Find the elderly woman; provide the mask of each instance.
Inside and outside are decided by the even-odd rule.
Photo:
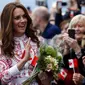
[[[65,85],[70,85],[68,84],[73,85],[77,84],[75,82],[76,80],[77,82],[76,78],[74,79],[73,73],[75,72],[79,73],[78,72],[82,74],[84,77],[85,75],[85,73],[83,67],[84,69],[84,66],[82,62],[82,56],[83,56],[85,55],[84,48],[84,44],[85,44],[83,39],[85,35],[85,22],[84,24],[85,20],[85,16],[80,14],[81,15],[77,15],[73,18],[72,19],[69,25],[69,29],[68,27],[67,31],[70,29],[74,29],[75,31],[75,35],[74,33],[75,39],[71,38],[67,32],[65,33],[60,34],[59,36],[55,36],[52,41],[52,42],[54,45],[55,46],[59,48],[59,49],[63,54],[63,61],[64,63],[63,68],[66,69],[67,75],[64,80],[65,81],[63,81]],[[77,59],[78,61],[78,65],[75,69],[74,67],[72,68],[69,67],[69,59]],[[73,81],[74,80],[74,83]]]
[[[75,82],[75,84],[79,84],[79,85],[85,84],[85,68],[84,67],[85,67],[85,15],[79,15],[75,17],[71,20],[70,28],[74,28],[75,29],[75,37],[77,40],[79,42],[81,49],[82,52],[82,55],[83,57],[81,59],[83,63],[83,65],[79,64],[80,65],[80,73],[75,73],[73,74],[73,81]],[[81,74],[80,74],[81,73]]]

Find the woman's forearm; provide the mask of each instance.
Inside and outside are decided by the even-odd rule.
[[[18,70],[21,70],[25,64],[27,62],[22,59],[17,65]]]

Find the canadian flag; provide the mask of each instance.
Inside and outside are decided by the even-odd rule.
[[[65,69],[61,69],[59,74],[58,75],[59,78],[63,80],[66,78],[67,74],[67,73]]]
[[[32,66],[36,66],[38,59],[37,55],[36,57],[35,55],[31,63]]]
[[[69,59],[69,68],[77,68],[78,66],[78,61],[75,57],[75,59]]]
[[[74,11],[71,10],[70,13],[70,14],[71,19],[74,15]]]

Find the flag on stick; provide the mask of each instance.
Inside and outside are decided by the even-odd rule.
[[[67,74],[67,73],[65,69],[61,69],[59,74],[58,75],[59,78],[63,80],[66,78]]]
[[[35,55],[34,58],[31,63],[32,66],[36,66],[38,59],[37,55],[36,57]]]
[[[78,61],[75,57],[75,59],[69,59],[69,68],[77,68],[78,66]]]

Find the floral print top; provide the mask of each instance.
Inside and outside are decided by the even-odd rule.
[[[6,83],[8,85],[22,85],[22,83],[28,79],[32,74],[34,68],[31,67],[31,65],[32,59],[27,62],[22,69],[22,70],[19,71],[17,67],[17,63],[22,59],[22,55],[24,50],[25,44],[27,43],[28,39],[26,36],[27,35],[24,35],[20,37],[14,37],[15,43],[15,47],[14,52],[15,56],[12,58],[10,58],[4,55],[0,54],[0,78],[2,82],[2,83]],[[35,43],[31,41],[30,40],[31,49],[30,50],[30,54],[32,58],[36,55],[37,57],[37,53],[38,49],[36,43]]]

